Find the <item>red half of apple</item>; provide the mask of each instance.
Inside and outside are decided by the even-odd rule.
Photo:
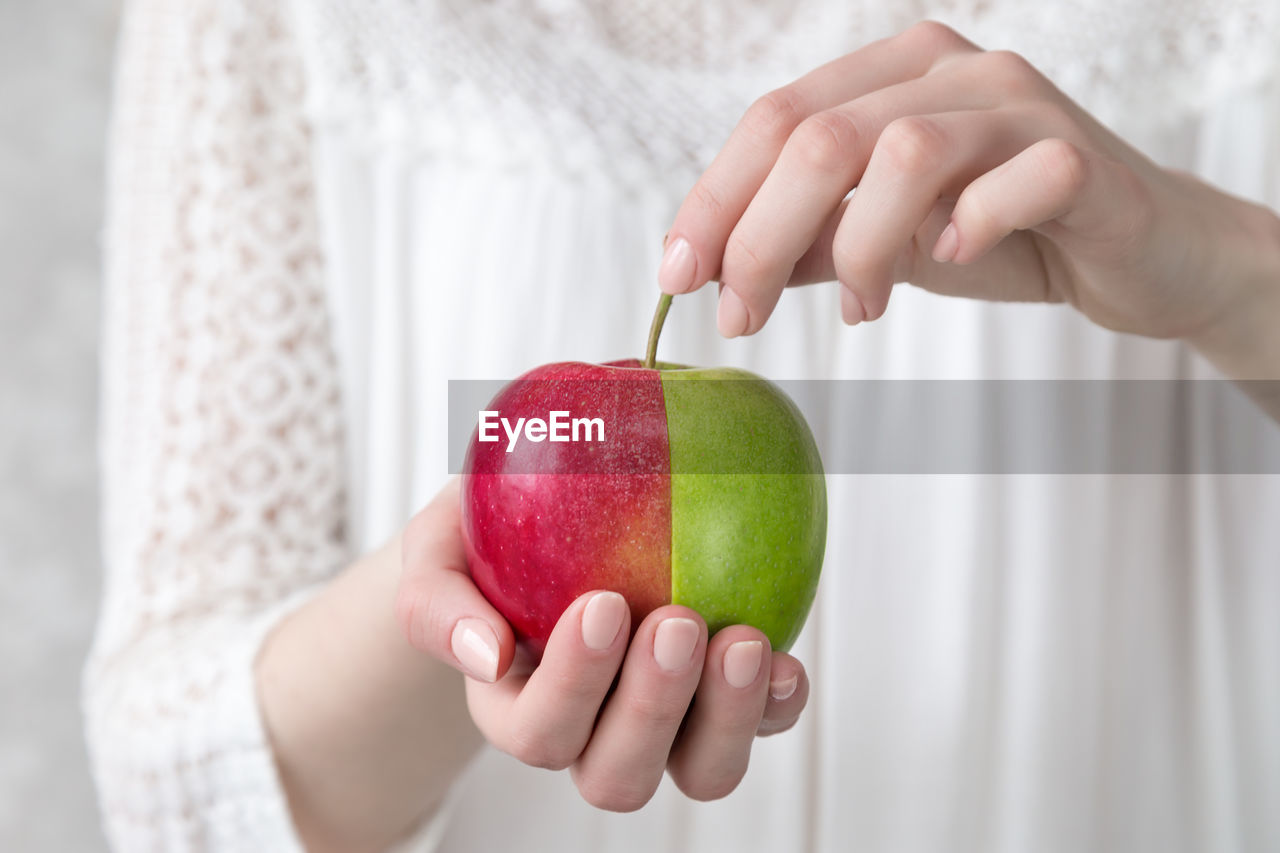
[[[510,623],[523,645],[539,657],[559,616],[576,597],[595,588],[623,593],[632,609],[633,627],[652,609],[670,603],[689,606],[702,614],[712,632],[731,624],[751,624],[765,633],[776,650],[791,647],[812,604],[823,560],[827,517],[825,483],[819,453],[803,416],[781,389],[757,376],[734,368],[691,368],[662,364],[651,370],[630,359],[606,364],[560,363],[538,367],[504,387],[490,404],[470,442],[463,470],[462,515],[470,569],[476,585]]]

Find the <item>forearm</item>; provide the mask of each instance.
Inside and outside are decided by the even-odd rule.
[[[381,850],[406,833],[414,824],[434,810],[482,740],[468,717],[461,675],[408,645],[393,615],[393,604],[400,568],[400,538],[350,566],[310,602],[282,622],[265,642],[255,668],[259,699],[296,826],[309,850]]]
[[[1191,339],[1191,343],[1232,378],[1246,380],[1280,380],[1280,215],[1270,209],[1239,201],[1233,214],[1225,224],[1233,233],[1218,270],[1210,273],[1222,281],[1227,281],[1234,292],[1230,310]]]
[[[1188,341],[1229,377],[1242,382],[1242,386],[1274,420],[1280,421],[1280,214],[1263,207],[1241,202],[1231,223],[1238,244],[1229,257],[1230,268],[1221,274],[1234,277],[1237,288],[1232,311]]]

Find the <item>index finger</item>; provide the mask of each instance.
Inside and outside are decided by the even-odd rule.
[[[955,53],[978,49],[949,28],[928,20],[896,36],[873,43],[811,71],[794,82],[761,97],[746,112],[729,139],[683,201],[671,227],[659,273],[659,285],[664,292],[675,294],[690,292],[719,277],[724,248],[733,229],[769,173],[788,138],[806,117],[889,86],[925,75],[938,61]]]

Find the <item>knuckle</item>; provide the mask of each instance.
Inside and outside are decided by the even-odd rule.
[[[688,706],[688,699],[669,695],[663,695],[659,692],[632,693],[627,695],[624,700],[627,714],[636,719],[643,721],[645,725],[662,729],[675,728],[682,721]]]
[[[927,50],[939,51],[953,48],[963,43],[964,39],[953,28],[935,20],[922,20],[913,25],[902,33],[901,37],[917,48],[923,48]]]
[[[773,265],[746,239],[735,230],[730,236],[726,244],[722,266],[727,271],[724,278],[731,278],[737,284],[747,283],[752,284],[757,283],[769,275]]]
[[[727,208],[719,191],[714,188],[705,177],[696,182],[690,193],[690,198],[694,205],[712,218],[718,218],[722,216]]]
[[[780,148],[805,115],[802,99],[796,89],[783,86],[760,97],[746,110],[739,127],[756,140],[771,148]]]
[[[422,583],[402,582],[396,592],[393,604],[395,618],[403,634],[412,647],[421,651],[429,651],[429,642],[432,626],[431,594]]]
[[[1108,178],[1116,183],[1125,202],[1118,208],[1122,211],[1117,224],[1117,246],[1122,255],[1131,256],[1141,251],[1149,240],[1157,219],[1156,203],[1147,185],[1130,169],[1116,162],[1113,169],[1115,176]]]
[[[977,59],[981,64],[985,79],[998,92],[1007,96],[1016,96],[1030,94],[1039,91],[1042,78],[1037,69],[1021,54],[1008,50],[994,50],[981,53]]]
[[[835,111],[825,111],[811,116],[800,123],[788,142],[788,146],[808,167],[824,173],[841,172],[850,159],[850,154],[854,151],[859,139],[859,133],[854,121],[843,113]]]
[[[393,611],[396,622],[406,637],[410,637],[412,627],[417,621],[419,602],[419,597],[414,589],[402,580],[396,591],[393,602]]]
[[[549,691],[563,707],[577,708],[588,704],[599,705],[606,685],[601,685],[596,676],[587,674],[589,664],[579,661],[577,666],[553,669],[546,674],[550,676],[545,685]]]
[[[598,809],[614,812],[633,812],[643,807],[652,796],[654,790],[635,779],[620,778],[617,774],[605,778],[593,773],[575,774],[574,780],[579,793],[586,802]]]
[[[577,756],[569,754],[569,750],[548,738],[544,732],[524,724],[515,726],[510,730],[503,750],[524,764],[544,769],[562,770],[570,766]]]
[[[1047,184],[1068,197],[1077,195],[1084,189],[1088,178],[1088,164],[1081,150],[1074,144],[1064,139],[1053,138],[1040,141],[1038,152],[1041,167]]]
[[[936,170],[942,165],[947,153],[948,140],[945,131],[932,119],[920,115],[896,119],[887,126],[877,146],[878,151],[892,169],[900,173],[915,176],[928,174]]]
[[[1007,229],[991,207],[989,196],[979,192],[964,194],[959,201],[953,214],[953,218],[962,223],[964,234],[981,239],[991,239],[994,235],[1003,234]]]

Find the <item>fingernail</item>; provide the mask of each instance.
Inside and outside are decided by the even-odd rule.
[[[745,688],[754,682],[759,672],[762,660],[763,648],[761,641],[739,641],[730,645],[724,654],[723,663],[724,676],[727,683],[734,688]]]
[[[932,251],[932,258],[937,262],[942,263],[951,262],[957,253],[959,239],[957,230],[953,222],[948,224],[938,239]]]
[[[678,237],[666,245],[658,273],[658,280],[661,291],[670,294],[680,294],[688,292],[694,285],[694,278],[696,271],[696,259],[691,246],[684,237]]]
[[[618,634],[627,611],[627,606],[623,597],[615,592],[601,592],[592,597],[583,609],[581,629],[583,641],[588,648],[595,650],[604,650],[611,647]]]
[[[843,320],[848,326],[856,325],[866,319],[866,311],[857,294],[847,287],[841,285],[841,311]]]
[[[771,682],[769,688],[769,693],[772,699],[776,701],[783,701],[791,697],[796,691],[798,684],[798,674],[791,677]]]
[[[732,288],[727,286],[722,288],[718,304],[717,323],[720,334],[726,338],[733,338],[743,334],[748,330],[749,318],[746,306]]]
[[[699,638],[699,629],[697,623],[688,618],[674,617],[663,620],[655,630],[653,651],[655,660],[662,669],[669,672],[675,672],[686,668],[690,663]]]
[[[498,641],[492,629],[483,620],[476,618],[465,618],[458,622],[451,635],[451,649],[455,657],[470,676],[479,680],[492,683],[496,680],[498,664]]]

